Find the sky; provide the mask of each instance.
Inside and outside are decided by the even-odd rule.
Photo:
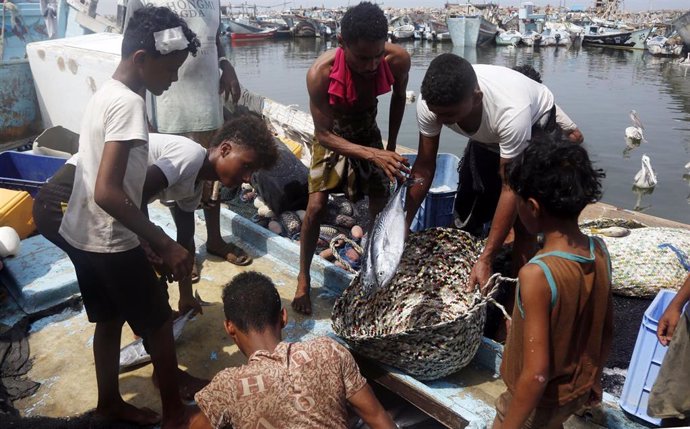
[[[228,4],[239,5],[244,4],[262,6],[272,6],[278,10],[282,10],[284,3],[286,8],[309,7],[315,6],[334,7],[352,5],[356,4],[360,0],[237,0],[233,1],[227,0],[221,0],[222,5]],[[690,10],[690,0],[623,0],[623,6],[624,10],[638,11],[666,9],[681,9]],[[431,7],[442,8],[446,0],[379,0],[377,1],[383,8],[392,7]],[[548,4],[558,6],[559,1],[567,7],[578,5],[586,8],[592,4],[594,0],[531,0],[536,6],[544,6]],[[106,14],[114,14],[117,0],[99,0],[99,12]],[[492,0],[502,6],[519,6],[523,0]],[[485,3],[489,0],[475,0],[474,3]]]

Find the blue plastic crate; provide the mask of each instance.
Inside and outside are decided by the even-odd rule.
[[[660,425],[660,419],[654,418],[647,415],[647,407],[650,392],[655,381],[667,350],[658,340],[656,334],[659,320],[670,303],[677,293],[670,290],[661,290],[644,313],[619,403],[623,410],[639,418],[656,425]]]
[[[436,171],[429,191],[415,216],[410,229],[415,232],[434,227],[444,227],[453,225],[454,215],[454,207],[459,178],[458,170],[459,159],[456,155],[445,153],[437,154],[436,165]],[[416,154],[402,154],[413,166],[417,156]]]
[[[49,178],[53,176],[66,160],[61,158],[11,151],[0,153],[0,188],[28,191],[33,198],[40,188],[46,183]]]

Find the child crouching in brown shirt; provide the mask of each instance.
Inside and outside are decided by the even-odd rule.
[[[271,280],[266,276],[256,272],[247,272],[238,275],[226,286],[223,292],[226,331],[248,359],[248,363],[240,367],[228,368],[218,373],[207,387],[196,394],[195,399],[201,411],[192,420],[192,428],[307,428],[347,428],[347,404],[351,405],[357,413],[372,429],[396,427],[360,373],[357,365],[348,350],[330,338],[324,337],[297,343],[282,342],[281,331],[287,322],[287,312],[281,305],[280,297]]]
[[[610,260],[603,241],[583,234],[578,227],[578,216],[585,206],[600,199],[602,171],[593,169],[585,148],[566,142],[555,142],[547,136],[536,136],[522,154],[510,163],[507,174],[508,183],[518,196],[518,215],[530,233],[544,233],[544,248],[521,269],[512,320],[501,369],[501,375],[508,388],[497,400],[494,428],[561,428],[564,421],[586,404],[601,399],[601,373],[610,349],[612,330],[612,309]]]

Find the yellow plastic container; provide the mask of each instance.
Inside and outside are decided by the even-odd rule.
[[[9,226],[15,229],[22,240],[32,234],[36,228],[32,218],[33,199],[27,191],[18,191],[0,188],[0,226]]]
[[[302,145],[299,143],[289,138],[285,137],[278,137],[298,159],[300,159],[302,154]]]

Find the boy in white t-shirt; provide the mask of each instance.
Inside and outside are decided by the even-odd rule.
[[[179,79],[169,90],[160,96],[152,97],[152,120],[159,133],[183,135],[208,148],[213,137],[223,124],[223,99],[226,103],[232,96],[232,102],[237,103],[241,94],[240,84],[233,66],[225,56],[225,51],[220,39],[220,28],[221,6],[219,0],[190,1],[149,0],[128,0],[124,24],[126,29],[129,18],[135,11],[148,6],[164,6],[169,7],[183,18],[191,29],[197,34],[201,44],[198,55],[190,59],[180,68]],[[248,265],[253,260],[243,249],[230,242],[225,242],[221,236],[220,225],[220,204],[212,199],[213,182],[206,182],[202,202],[207,233],[206,249],[208,254],[215,255],[236,265]],[[198,275],[198,267],[195,261],[194,275]]]
[[[105,82],[92,97],[85,111],[80,134],[79,161],[76,168],[74,188],[59,231],[67,246],[67,253],[74,265],[87,316],[96,325],[93,344],[98,394],[96,414],[105,418],[143,424],[152,424],[160,420],[163,428],[185,427],[190,412],[180,399],[177,376],[177,364],[172,333],[171,309],[167,301],[167,291],[158,279],[140,243],[146,242],[169,268],[177,280],[189,276],[193,260],[189,252],[149,221],[139,209],[147,166],[148,150],[148,132],[145,103],[139,93],[143,88],[155,94],[162,94],[177,78],[177,71],[190,53],[195,54],[199,43],[195,35],[181,18],[167,8],[145,8],[134,15],[123,37],[122,58],[111,80]],[[162,419],[153,411],[134,407],[123,400],[119,392],[118,361],[122,325],[125,321],[146,341],[159,379],[162,407]]]
[[[157,199],[176,202],[171,208],[177,231],[177,242],[194,254],[194,212],[202,201],[203,181],[219,181],[229,189],[249,182],[252,174],[257,170],[271,168],[277,160],[277,151],[274,138],[263,121],[254,115],[241,115],[225,123],[209,144],[209,148],[205,149],[190,139],[174,135],[152,134],[151,147],[149,153],[150,166],[147,173],[143,193],[142,204]],[[192,308],[200,312],[201,308],[193,297],[191,276],[180,280],[180,301],[177,306],[181,314]],[[154,143],[154,139],[164,141],[164,144]],[[143,204],[141,210],[146,210]]]
[[[226,122],[211,143],[209,149],[205,149],[189,138],[173,135],[149,133],[148,168],[143,190],[141,210],[147,213],[147,203],[156,199],[173,203],[171,208],[177,231],[177,242],[193,253],[194,218],[193,213],[198,207],[202,194],[203,180],[218,180],[228,187],[234,187],[249,182],[251,174],[257,170],[270,168],[277,159],[276,141],[263,121],[253,115],[243,115]],[[40,233],[60,248],[65,249],[65,240],[57,233],[73,189],[75,169],[79,156],[75,154],[36,195],[34,207],[34,219]],[[180,289],[178,309],[182,315],[191,309],[201,313],[201,308],[193,295],[191,276],[179,280]],[[158,266],[161,273],[167,268]]]
[[[422,185],[409,188],[407,196],[407,225],[410,225],[430,186],[434,176],[441,131],[444,125],[457,133],[470,138],[460,169],[460,183],[455,205],[457,217],[456,225],[474,234],[482,234],[484,224],[491,221],[491,227],[485,248],[472,270],[467,287],[474,288],[476,284],[484,285],[490,276],[494,257],[503,244],[511,228],[515,226],[515,239],[513,247],[513,268],[516,272],[536,251],[536,238],[527,231],[517,219],[517,197],[503,180],[505,167],[526,148],[534,132],[561,132],[556,120],[556,108],[553,95],[549,89],[518,72],[505,67],[486,65],[473,65],[455,54],[441,54],[431,62],[423,80],[420,97],[417,103],[417,119],[420,136],[418,154],[411,175],[424,179]]]

